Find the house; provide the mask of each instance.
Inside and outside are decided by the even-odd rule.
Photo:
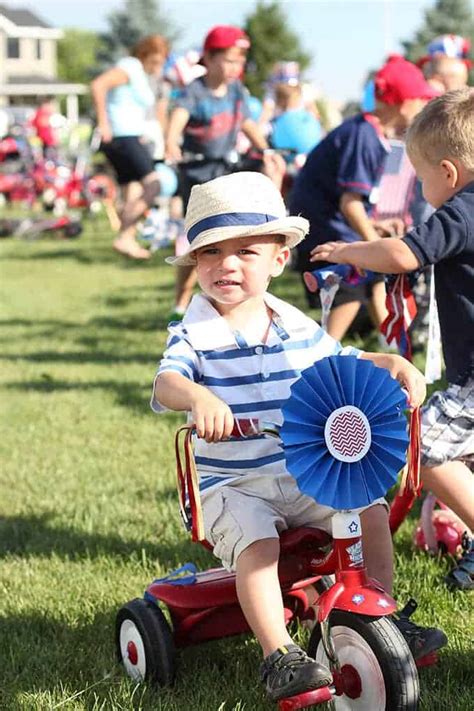
[[[0,3],[0,105],[5,106],[25,105],[30,106],[35,105],[42,96],[66,97],[66,117],[72,122],[78,122],[78,96],[87,92],[86,85],[65,83],[57,78],[57,42],[63,35],[62,30],[51,27],[35,13],[27,9],[19,8],[11,8]]]

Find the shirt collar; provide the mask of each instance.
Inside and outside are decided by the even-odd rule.
[[[206,296],[200,294],[194,296],[187,310],[182,322],[191,344],[195,350],[209,350],[230,346],[239,347],[236,337],[226,320],[222,318]],[[267,292],[264,295],[265,303],[271,308],[274,313],[273,319],[279,331],[283,330],[288,334],[300,331],[308,327],[310,319],[296,308]]]
[[[366,112],[362,114],[365,121],[369,123],[374,129],[382,145],[387,152],[387,153],[391,152],[391,148],[390,143],[384,134],[381,125],[380,121],[377,116],[369,112]]]

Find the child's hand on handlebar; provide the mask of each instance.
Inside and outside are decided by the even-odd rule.
[[[193,402],[191,410],[192,418],[195,425],[198,437],[205,439],[208,443],[220,441],[229,437],[233,429],[234,423],[234,417],[230,407],[211,392],[203,388],[196,399]]]
[[[408,392],[408,402],[411,410],[421,406],[426,397],[426,383],[424,375],[414,366],[403,357],[397,356],[393,365],[389,370],[391,374],[402,386]]]

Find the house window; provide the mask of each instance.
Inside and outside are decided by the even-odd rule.
[[[20,51],[19,38],[13,38],[9,37],[7,43],[7,57],[10,59],[20,59]]]
[[[36,40],[36,58],[37,60],[41,60],[42,58],[42,43],[40,39]]]

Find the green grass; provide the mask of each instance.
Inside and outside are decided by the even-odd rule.
[[[75,242],[44,240],[35,243],[4,239],[0,245],[1,257],[2,395],[0,501],[0,707],[1,711],[60,709],[71,711],[130,710],[256,711],[274,708],[265,701],[258,682],[259,650],[254,640],[241,637],[183,651],[175,689],[159,694],[129,681],[115,663],[113,637],[115,613],[123,603],[141,594],[150,580],[189,560],[205,568],[213,559],[200,547],[190,543],[179,522],[174,482],[173,434],[182,417],[174,414],[156,418],[147,407],[156,362],[165,344],[166,315],[173,303],[173,269],[164,266],[160,252],[149,264],[130,264],[112,253],[108,228],[100,219],[89,223],[84,235]],[[451,562],[431,559],[412,550],[411,541],[414,517],[405,524],[396,541],[396,590],[401,602],[413,594],[421,605],[416,620],[444,628],[451,639],[437,668],[421,671],[422,710],[473,710],[472,661],[472,609],[467,595],[449,593],[441,581]],[[290,272],[275,284],[275,293],[303,307],[300,284]]]

